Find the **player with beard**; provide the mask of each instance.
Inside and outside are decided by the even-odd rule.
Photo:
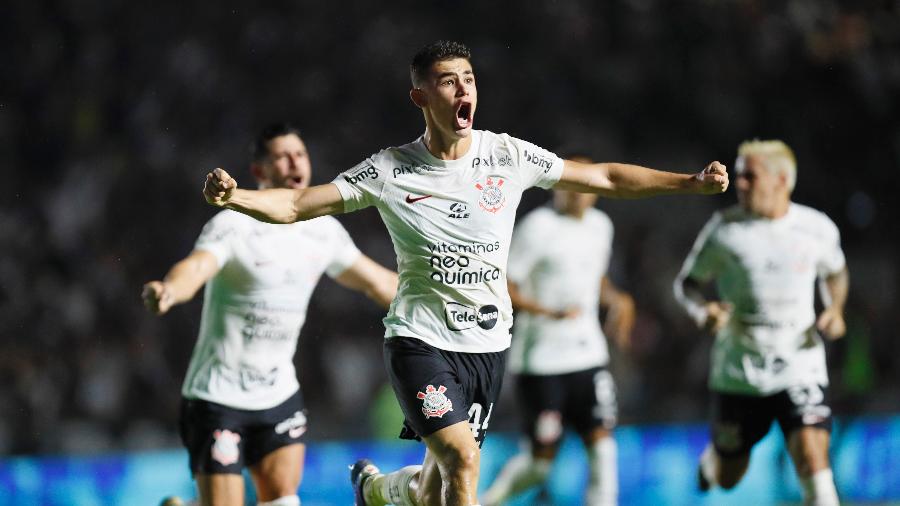
[[[774,419],[780,425],[803,490],[804,504],[822,506],[839,504],[828,457],[832,413],[826,401],[828,378],[822,336],[835,340],[846,332],[843,310],[848,290],[848,273],[837,227],[824,213],[790,201],[796,178],[796,162],[793,152],[783,141],[753,141],[740,144],[735,169],[738,205],[715,213],[700,233],[674,285],[676,298],[701,328],[716,334],[711,355],[709,386],[713,393],[712,441],[702,453],[698,475],[701,490],[717,485],[729,490],[740,481],[748,466],[752,447],[767,434]],[[824,310],[815,314],[814,299],[817,280],[822,280]],[[715,283],[719,298],[710,300],[704,297],[703,284]]]
[[[391,383],[406,418],[401,437],[423,439],[427,448],[423,464],[384,474],[364,458],[350,470],[358,504],[476,505],[480,449],[502,381],[512,325],[512,309],[506,285],[506,264],[515,213],[523,191],[533,186],[599,194],[607,197],[636,198],[665,194],[712,194],[724,191],[729,181],[724,166],[715,161],[696,174],[678,174],[618,163],[587,164],[564,160],[533,144],[507,135],[473,129],[478,92],[469,49],[460,43],[440,41],[419,50],[412,60],[410,100],[424,113],[425,133],[411,143],[382,150],[336,178],[332,183],[298,190],[275,189],[256,191],[239,189],[227,172],[218,168],[207,175],[204,194],[210,204],[236,210],[267,222],[285,223],[376,207],[389,232],[398,258],[399,291],[385,320],[384,358]]]
[[[163,280],[145,283],[142,296],[149,311],[162,315],[175,305],[189,301],[206,284],[200,331],[183,385],[180,432],[186,447],[202,505],[243,505],[244,496],[243,468],[248,466],[261,506],[299,506],[297,491],[301,480],[305,450],[301,437],[306,430],[307,414],[293,362],[299,333],[305,320],[309,299],[321,275],[326,273],[341,285],[362,292],[386,308],[396,294],[397,276],[360,253],[342,226],[332,216],[283,226],[263,223],[231,210],[222,210],[206,224],[191,253],[172,267]],[[305,144],[296,128],[280,123],[264,129],[254,144],[250,169],[260,189],[279,188],[301,192],[310,185],[311,166]],[[166,504],[178,504],[174,498]]]

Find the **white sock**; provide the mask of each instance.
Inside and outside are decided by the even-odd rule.
[[[803,492],[804,500],[803,502],[804,506],[839,506],[839,500],[833,478],[832,470],[830,468],[821,470],[813,474],[811,477],[801,478],[800,482]]]
[[[415,504],[409,495],[409,485],[415,475],[421,471],[422,465],[412,465],[400,469],[394,472],[384,475],[382,482],[381,494],[383,499],[396,506],[415,506]]]
[[[258,502],[256,506],[300,506],[301,502],[299,496],[295,495],[288,496],[284,496],[271,501],[263,502]]]
[[[595,442],[589,450],[589,477],[585,503],[590,506],[616,506],[618,495],[617,448],[615,440],[611,437],[605,437]]]
[[[549,474],[552,461],[547,459],[536,459],[527,453],[520,453],[512,458],[503,468],[488,490],[482,495],[482,503],[486,506],[491,506],[499,504],[519,494],[532,487],[544,482]]]
[[[705,479],[710,483],[711,487],[718,486],[718,478],[719,458],[712,443],[708,443],[701,454],[700,461],[700,471]]]

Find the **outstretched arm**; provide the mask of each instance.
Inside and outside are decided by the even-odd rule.
[[[398,285],[398,277],[396,273],[380,265],[365,255],[360,255],[356,262],[335,278],[338,283],[345,287],[359,291],[363,293],[384,308],[389,308],[396,294]]]
[[[849,273],[845,266],[843,270],[831,275],[824,279],[823,299],[826,307],[822,312],[817,319],[817,327],[828,339],[836,339],[842,337],[846,332],[846,325],[843,314],[849,288]]]
[[[343,212],[343,200],[339,191],[334,184],[325,184],[302,189],[281,189],[249,190],[239,189],[235,180],[224,169],[218,168],[207,174],[203,192],[208,203],[215,206],[228,208],[248,215],[258,220],[270,223],[291,223],[321,216],[339,214]]]
[[[172,306],[186,302],[192,299],[201,286],[214,276],[219,270],[218,263],[215,256],[210,252],[202,250],[194,250],[191,254],[177,263],[171,268],[162,281],[156,280],[148,282],[143,286],[142,298],[147,309],[158,315],[165,314]]]
[[[635,165],[616,163],[596,163],[590,164],[566,160],[560,180],[553,186],[555,188],[585,193],[596,193],[606,197],[631,199],[670,194],[711,194],[722,193],[727,189],[729,181],[725,166],[715,160],[697,174],[683,174],[660,171]]]

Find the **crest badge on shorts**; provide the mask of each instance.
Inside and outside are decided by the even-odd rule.
[[[452,410],[452,401],[443,393],[448,389],[442,385],[437,388],[429,384],[426,388],[424,393],[420,391],[417,394],[417,398],[423,400],[422,411],[427,420],[432,417],[442,418],[443,415]]]
[[[211,449],[211,455],[214,460],[225,466],[233,464],[238,461],[240,451],[237,443],[242,439],[240,435],[226,429],[224,430],[216,430],[213,434],[214,442]]]

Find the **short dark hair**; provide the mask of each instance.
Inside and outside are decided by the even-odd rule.
[[[251,162],[261,162],[270,154],[268,144],[274,138],[292,134],[302,138],[299,129],[290,123],[284,122],[270,124],[262,129],[252,143],[250,147]]]
[[[425,46],[415,54],[410,65],[410,76],[413,86],[417,86],[424,80],[430,68],[435,62],[458,58],[463,58],[467,60],[471,60],[471,51],[467,46],[459,42],[440,40]]]

